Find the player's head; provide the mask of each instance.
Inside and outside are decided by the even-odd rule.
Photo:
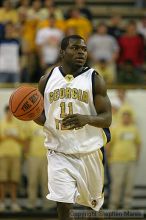
[[[60,54],[62,61],[71,67],[79,67],[77,68],[84,66],[85,62],[86,64],[87,56],[87,47],[85,41],[81,36],[77,35],[71,35],[64,38],[61,43],[61,47]]]

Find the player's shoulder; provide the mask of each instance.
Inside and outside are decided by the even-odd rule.
[[[92,74],[92,82],[95,94],[99,93],[106,94],[106,90],[108,90],[106,88],[106,84],[104,79],[97,71],[93,69]]]
[[[105,86],[105,81],[102,75],[99,74],[98,71],[97,71],[94,69],[92,69],[92,77],[94,80],[96,85],[97,84],[104,84]]]
[[[55,67],[53,68],[49,71],[46,71],[44,75],[40,78],[38,86],[38,88],[42,95],[44,95],[44,91],[47,83],[52,74]]]

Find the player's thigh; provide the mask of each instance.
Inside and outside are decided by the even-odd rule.
[[[76,185],[76,181],[73,177],[71,173],[72,172],[70,168],[71,165],[67,158],[62,155],[57,154],[53,153],[55,154],[48,155],[48,181],[49,191],[50,193],[48,198],[59,202],[63,202],[74,203],[75,196],[77,189]]]

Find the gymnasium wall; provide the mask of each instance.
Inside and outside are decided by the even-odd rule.
[[[137,124],[140,130],[142,141],[142,148],[141,153],[140,160],[137,165],[137,169],[135,171],[135,185],[146,185],[146,177],[145,173],[146,161],[146,120],[146,90],[142,89],[144,90],[136,89],[138,90],[133,89],[135,90],[128,90],[127,93],[127,98],[129,102],[133,107],[136,115]],[[2,118],[3,114],[3,110],[5,105],[8,104],[9,97],[13,90],[14,89],[2,89],[1,87],[0,92],[0,118]],[[109,90],[108,93],[110,98],[114,98],[116,95],[115,90]]]

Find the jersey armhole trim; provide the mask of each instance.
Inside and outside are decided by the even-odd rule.
[[[99,75],[97,71],[96,73],[95,69],[92,73],[92,89],[93,101],[94,103],[94,98],[96,93],[95,90],[95,75]]]
[[[103,128],[104,136],[105,134],[107,141],[106,139],[106,143],[110,142],[111,138],[111,133],[109,128]]]

